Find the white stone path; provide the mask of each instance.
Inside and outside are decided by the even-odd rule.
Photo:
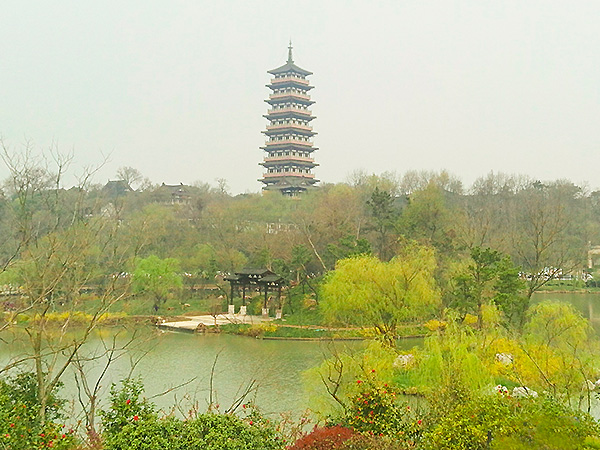
[[[158,324],[160,328],[177,330],[192,331],[196,330],[199,325],[211,326],[228,324],[232,323],[257,324],[274,320],[272,317],[267,317],[248,315],[241,315],[237,314],[233,315],[229,314],[220,314],[216,316],[216,318],[210,315],[188,316],[188,320],[178,321],[165,321]]]

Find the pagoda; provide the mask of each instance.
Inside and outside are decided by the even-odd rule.
[[[314,161],[312,154],[317,148],[313,147],[312,137],[317,133],[312,131],[311,122],[314,118],[309,108],[314,103],[307,92],[313,88],[306,78],[313,73],[295,65],[292,56],[292,46],[290,41],[287,63],[280,67],[267,72],[273,76],[268,87],[273,91],[266,101],[271,107],[264,116],[269,122],[264,133],[267,137],[265,146],[260,148],[265,151],[264,161],[259,164],[265,168],[265,172],[261,181],[264,185],[263,190],[278,190],[284,195],[295,196],[313,186],[318,181],[311,170],[318,165]]]

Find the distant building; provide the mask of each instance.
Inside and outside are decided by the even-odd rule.
[[[134,191],[125,180],[110,180],[102,187],[102,193],[108,197],[113,198],[120,197]]]
[[[189,204],[192,197],[192,193],[193,187],[185,185],[182,182],[178,185],[168,185],[163,182],[159,188],[154,192],[155,196],[159,202],[170,204]]]
[[[312,137],[316,134],[310,124],[314,117],[309,109],[313,102],[308,94],[309,90],[313,88],[305,78],[313,73],[295,65],[292,56],[292,47],[290,42],[287,63],[280,67],[267,72],[275,77],[268,86],[273,92],[266,101],[271,106],[267,113],[264,117],[270,122],[263,133],[268,137],[265,146],[260,148],[266,152],[264,159],[260,164],[266,169],[261,181],[264,185],[263,190],[278,190],[285,195],[294,196],[310,188],[318,182],[311,170],[318,165],[314,161],[312,154],[317,148],[313,147]]]

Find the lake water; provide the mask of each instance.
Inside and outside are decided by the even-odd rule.
[[[534,294],[533,298],[533,302],[537,302],[545,300],[557,300],[571,303],[583,316],[588,319],[598,335],[600,335],[600,293],[558,293],[545,292]]]
[[[163,409],[169,409],[176,403],[181,405],[181,411],[187,411],[196,402],[201,411],[205,410],[210,396],[211,372],[214,400],[224,411],[243,393],[250,383],[254,383],[255,389],[248,399],[253,399],[265,414],[271,414],[289,411],[297,415],[303,412],[309,402],[304,393],[301,377],[304,371],[321,363],[325,357],[331,355],[333,346],[341,350],[350,347],[355,349],[363,345],[357,341],[309,341],[263,340],[233,335],[197,334],[161,331],[150,326],[137,330],[139,334],[133,346],[112,363],[102,383],[103,388],[100,397],[106,398],[111,383],[120,381],[131,373],[142,378],[148,397]],[[133,332],[111,328],[98,330],[86,344],[83,354],[101,354],[105,345],[115,338],[120,345],[128,341]],[[0,344],[0,364],[5,364],[13,358],[25,356],[27,347],[15,340],[9,344]],[[93,384],[102,371],[105,358],[85,364],[89,379]],[[63,396],[73,398],[77,391],[72,371],[64,379]]]
[[[167,409],[179,402],[182,411],[186,411],[196,402],[201,410],[205,410],[209,399],[212,366],[215,366],[212,383],[215,400],[224,411],[254,380],[256,389],[250,397],[267,414],[290,411],[299,416],[308,403],[301,378],[304,371],[321,363],[325,357],[331,355],[332,345],[340,349],[349,348],[358,349],[362,344],[356,341],[307,341],[263,340],[231,335],[199,335],[188,333],[166,332],[150,327],[140,327],[135,345],[113,362],[102,382],[101,398],[107,398],[109,385],[128,376],[135,364],[133,374],[142,377],[146,390],[146,395],[162,408]],[[534,301],[549,299],[569,301],[587,318],[591,318],[595,329],[600,333],[600,294],[544,294],[535,295]],[[118,332],[113,328],[97,330],[86,346],[85,352],[89,354],[101,352],[104,344],[114,339],[123,344],[132,336],[132,330]],[[15,342],[10,344],[0,343],[0,365],[26,352],[26,348]],[[68,373],[64,380],[63,396],[73,398],[77,393],[73,373]],[[86,364],[89,379],[94,383],[104,365],[101,360]],[[407,349],[419,344],[420,340],[402,341],[402,346]]]

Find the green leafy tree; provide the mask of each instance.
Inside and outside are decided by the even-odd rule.
[[[376,247],[379,258],[383,260],[388,260],[391,255],[391,241],[392,233],[395,229],[395,224],[398,214],[394,204],[394,197],[387,191],[381,190],[377,186],[372,193],[367,203],[376,236]]]
[[[335,271],[330,273],[322,288],[323,297],[322,306],[325,317],[328,321],[375,328],[384,341],[393,346],[398,327],[402,322],[420,320],[430,316],[440,303],[440,297],[433,278],[433,272],[436,266],[433,250],[415,245],[408,245],[402,253],[388,262],[383,262],[373,256],[359,256],[338,261]]]
[[[177,289],[181,288],[183,284],[181,275],[179,272],[179,261],[174,258],[169,258],[161,259],[154,255],[152,255],[146,258],[138,260],[133,275],[133,287],[135,292],[148,294],[154,301],[153,309],[157,312],[159,308],[167,299],[168,295]]]
[[[559,182],[544,184],[538,181],[530,184],[527,189],[520,191],[517,196],[514,228],[511,236],[514,260],[527,272],[527,296],[529,301],[534,293],[561,274],[568,273],[581,267],[582,263],[585,259],[588,242],[580,238],[581,231],[579,223],[583,221],[580,204],[581,189],[571,183]]]
[[[372,255],[371,243],[366,239],[362,238],[358,239],[354,236],[345,236],[334,243],[328,244],[328,250],[334,257],[337,260],[359,255]]]
[[[455,216],[449,205],[443,190],[432,182],[423,189],[410,194],[408,205],[404,208],[400,221],[401,230],[406,237],[447,252],[454,248],[453,236],[455,235]]]
[[[468,313],[474,313],[478,319],[478,328],[482,327],[482,309],[483,305],[492,301],[498,305],[507,315],[509,319],[516,317],[521,318],[524,313],[524,297],[519,295],[520,291],[525,287],[524,282],[519,277],[518,268],[513,266],[510,258],[493,249],[487,248],[474,247],[470,254],[470,260],[464,269],[454,276],[452,280],[451,305],[459,311],[463,318]]]
[[[520,268],[516,266],[512,263],[512,259],[508,256],[504,256],[497,264],[497,272],[493,288],[494,292],[493,301],[503,313],[507,321],[519,327],[524,322],[527,305],[528,304],[527,297],[523,293],[526,283],[521,279],[520,272]]]
[[[589,323],[571,304],[557,301],[545,301],[531,307],[527,314],[529,319],[524,328],[523,343],[521,348],[524,353],[521,357],[530,364],[535,370],[530,369],[531,377],[538,388],[551,392],[554,396],[562,398],[569,402],[574,402],[582,392],[589,397],[590,393],[585,387],[588,379],[594,379],[598,348],[598,342],[594,337],[594,333]],[[518,365],[513,369],[518,372]]]

